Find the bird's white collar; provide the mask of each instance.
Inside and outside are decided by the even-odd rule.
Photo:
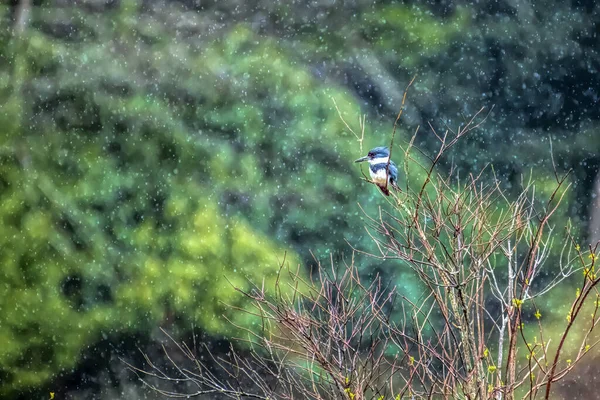
[[[380,164],[384,163],[387,164],[389,160],[389,157],[380,157],[376,158],[369,160],[369,164],[374,165]]]

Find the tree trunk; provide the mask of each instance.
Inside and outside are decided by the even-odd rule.
[[[592,246],[600,240],[600,169],[596,175],[596,176],[592,192],[590,197],[591,201],[589,212],[588,239]]]
[[[15,36],[21,36],[26,29],[29,23],[29,17],[31,9],[31,0],[22,0],[17,4],[15,14],[13,31]]]

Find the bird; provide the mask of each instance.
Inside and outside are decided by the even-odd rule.
[[[367,155],[354,161],[356,163],[367,161],[369,162],[369,168],[370,176],[372,180],[386,196],[390,196],[389,187],[391,187],[400,192],[397,182],[398,176],[398,169],[395,163],[390,160],[390,152],[388,148],[384,146],[376,147],[370,150]]]

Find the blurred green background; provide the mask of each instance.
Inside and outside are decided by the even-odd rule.
[[[599,35],[600,7],[592,0],[421,1],[380,1],[148,0],[10,0],[0,7],[0,398],[46,398],[51,391],[59,398],[145,398],[150,395],[124,371],[117,354],[135,358],[139,347],[150,354],[158,345],[158,326],[183,337],[194,330],[218,351],[235,331],[224,317],[240,324],[253,323],[225,305],[245,306],[230,284],[248,288],[251,282],[273,284],[281,260],[309,271],[316,259],[341,261],[351,255],[350,246],[372,249],[359,203],[374,209],[385,204],[375,189],[361,180],[360,170],[351,162],[371,147],[387,144],[406,84],[416,75],[396,142],[403,145],[418,126],[455,127],[482,107],[493,108],[483,128],[461,142],[442,167],[455,164],[465,176],[491,163],[508,190],[518,191],[522,175],[534,175],[544,193],[553,181],[550,144],[552,138],[555,163],[560,172],[573,167],[572,190],[557,224],[571,218],[584,243],[598,241],[600,225]],[[365,280],[379,272],[408,294],[417,292],[413,277],[397,263],[358,258]],[[341,120],[333,102],[356,131],[361,114],[368,115],[363,149]],[[435,151],[436,139],[426,128],[415,143],[427,153]]]

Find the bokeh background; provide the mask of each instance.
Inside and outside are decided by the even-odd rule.
[[[372,249],[360,205],[371,211],[386,204],[375,189],[363,181],[354,160],[371,147],[389,143],[391,129],[407,83],[416,75],[395,142],[403,146],[419,125],[423,127],[416,143],[426,153],[436,151],[436,140],[427,125],[455,127],[482,107],[492,111],[481,129],[462,141],[442,165],[442,172],[454,165],[465,176],[490,164],[509,194],[518,192],[523,178],[532,176],[545,194],[554,180],[550,146],[559,172],[572,168],[572,188],[556,224],[571,220],[582,243],[595,242],[600,236],[600,53],[600,6],[593,0],[525,0],[443,1],[312,0],[298,1],[236,0],[3,0],[0,8],[0,397],[12,399],[49,398],[85,399],[154,398],[117,359],[140,360],[140,350],[159,357],[160,326],[181,339],[196,334],[217,353],[227,351],[227,340],[235,333],[225,316],[240,324],[253,323],[226,305],[245,306],[231,284],[247,287],[251,281],[272,284],[282,258],[310,273],[316,259],[342,263],[351,256],[351,248]],[[407,295],[419,295],[414,278],[398,262],[356,258],[365,280],[380,273]],[[570,393],[593,393],[596,357],[591,355],[567,383]],[[358,131],[360,115],[367,115],[363,148],[342,122],[333,101],[347,122]],[[564,293],[574,294],[574,286],[559,290],[541,308],[546,316],[559,307]]]

